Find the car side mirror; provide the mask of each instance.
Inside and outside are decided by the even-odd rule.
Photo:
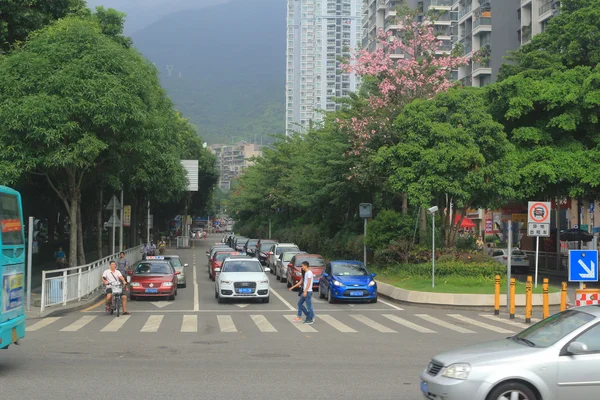
[[[270,268],[266,268],[265,267],[264,272],[269,272],[272,270]]]
[[[588,349],[587,345],[581,342],[573,342],[569,344],[567,348],[567,352],[572,355],[579,355],[588,353]]]
[[[288,263],[288,268],[292,268],[293,267],[292,263]]]
[[[126,275],[133,275],[133,271],[130,270],[130,271],[125,272],[128,274]]]
[[[326,278],[327,277],[330,275],[327,273],[323,273],[322,276]]]
[[[190,265],[186,263],[185,265],[184,263],[184,267],[188,267]]]
[[[175,275],[179,275],[182,273],[180,271],[176,271],[175,274]]]
[[[216,268],[215,267],[214,272],[219,272],[222,270],[220,268]]]
[[[209,255],[209,251],[206,251],[206,255]]]
[[[374,278],[377,274],[376,273],[372,273],[371,276],[372,277]]]

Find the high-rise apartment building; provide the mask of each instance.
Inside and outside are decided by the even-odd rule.
[[[262,156],[262,151],[260,146],[256,144],[251,144],[243,142],[231,145],[221,144],[208,145],[209,150],[217,157],[217,168],[219,172],[219,180],[218,184],[221,189],[226,190],[230,189],[232,181],[237,178],[250,166],[255,163],[249,159],[253,157],[258,157]]]
[[[340,58],[351,57],[351,51],[360,47],[362,36],[361,30],[362,0],[288,0],[287,19],[286,86],[286,132],[301,131],[312,122],[322,120],[322,114],[318,110],[334,111],[338,107],[333,99],[347,96],[358,88],[356,75],[343,71]]]

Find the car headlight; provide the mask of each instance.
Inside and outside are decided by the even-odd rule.
[[[131,281],[130,286],[135,287],[139,287],[142,285],[138,282],[132,282]]]
[[[369,282],[368,286],[373,286],[377,283],[373,280]]]
[[[228,285],[232,283],[232,281],[228,281],[222,280],[220,282],[221,285]]]
[[[333,284],[336,286],[344,286],[344,284],[336,280],[333,280]]]
[[[300,272],[294,271],[294,275],[297,276],[302,276],[302,273]]]
[[[442,374],[442,376],[454,379],[464,380],[468,378],[471,369],[469,364],[463,363],[459,363],[457,364],[453,364],[445,368]]]
[[[269,282],[269,280],[262,280],[264,281],[259,281],[258,284],[268,284]]]
[[[167,287],[172,287],[173,285],[173,283],[171,282],[164,282],[163,281],[162,286]]]

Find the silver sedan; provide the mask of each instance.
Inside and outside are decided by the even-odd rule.
[[[514,336],[495,341],[471,345],[436,355],[420,375],[421,382],[420,387],[425,398],[439,400],[568,400],[598,398],[600,379],[600,305],[569,309],[545,319]]]

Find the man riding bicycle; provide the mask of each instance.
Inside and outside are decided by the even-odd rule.
[[[124,277],[121,273],[117,268],[117,263],[114,261],[110,261],[110,268],[105,271],[102,276],[102,280],[106,287],[106,313],[110,312],[110,310],[112,303],[112,285],[121,281],[124,288],[127,283]],[[123,315],[131,315],[127,310],[127,296],[122,296]]]

